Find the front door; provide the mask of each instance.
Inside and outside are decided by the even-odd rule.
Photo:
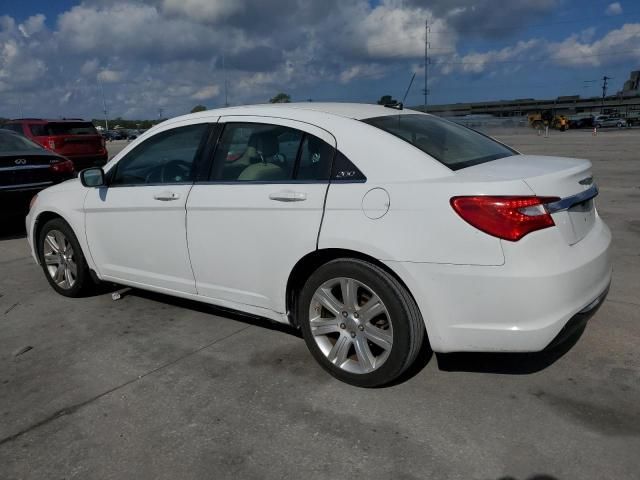
[[[137,284],[186,293],[196,293],[195,282],[189,259],[186,237],[186,202],[192,186],[197,160],[205,143],[210,126],[203,123],[166,129],[147,139],[123,157],[107,172],[108,186],[90,190],[85,201],[85,225],[90,252],[100,274],[104,278],[127,284]]]
[[[316,249],[333,154],[335,150],[335,139],[328,132],[305,123],[262,117],[220,117],[224,126],[215,151],[212,170],[208,181],[195,183],[187,204],[187,223],[189,247],[198,293],[215,300],[255,306],[284,313],[286,282],[296,262],[306,254]]]

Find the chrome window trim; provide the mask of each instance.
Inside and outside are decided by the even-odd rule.
[[[6,167],[0,167],[0,171],[15,171],[29,169],[46,169],[50,168],[50,165],[46,164],[48,165],[25,165]]]
[[[566,210],[577,204],[580,204],[597,196],[599,192],[597,187],[594,183],[589,189],[579,193],[545,205],[546,210],[551,214]]]
[[[23,184],[0,186],[0,190],[26,190],[36,188],[54,184],[51,180],[46,182],[43,182]]]

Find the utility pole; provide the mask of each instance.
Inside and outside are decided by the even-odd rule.
[[[228,94],[227,79],[225,63],[225,53],[223,49],[222,56],[222,65],[224,82],[225,102],[225,107],[229,107],[228,98]]]
[[[97,79],[98,83],[100,87],[103,104],[103,110],[105,121],[105,131],[108,131],[108,118],[106,102],[104,92],[103,86],[98,74]]]
[[[428,97],[428,73],[429,55],[428,57],[429,49],[429,22],[428,17],[425,21],[425,42],[424,65],[424,87],[423,91],[424,95],[424,112],[427,113]]]
[[[158,109],[158,117],[159,121],[162,120],[163,116],[163,111],[164,111],[162,107],[161,107],[159,108]]]
[[[603,80],[602,89],[602,106],[604,106],[605,98],[607,93],[608,81],[612,79],[612,77],[604,76],[602,80]]]

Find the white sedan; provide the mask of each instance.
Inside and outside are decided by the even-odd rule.
[[[101,280],[205,302],[299,327],[312,354],[325,369],[342,381],[361,386],[380,386],[399,378],[426,344],[437,352],[468,351],[539,351],[558,341],[592,314],[606,294],[611,277],[610,232],[599,216],[592,200],[597,194],[589,160],[523,155],[505,145],[465,127],[419,112],[375,105],[306,103],[300,104],[244,106],[202,112],[168,120],[137,138],[103,168],[85,169],[78,178],[47,189],[34,198],[27,220],[28,241],[51,286],[62,295],[79,297]]]

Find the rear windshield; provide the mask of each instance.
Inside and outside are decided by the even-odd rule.
[[[379,128],[404,140],[428,154],[452,170],[456,170],[514,155],[518,153],[513,150],[495,141],[488,137],[468,128],[431,115],[413,114],[405,114],[371,118],[362,120],[366,123]]]
[[[26,138],[16,134],[0,132],[0,153],[37,151],[43,148],[27,139]]]
[[[36,125],[37,124],[29,125],[33,135],[38,136],[78,135],[97,135],[97,131],[91,122],[65,122],[57,123],[49,122],[51,123]]]

